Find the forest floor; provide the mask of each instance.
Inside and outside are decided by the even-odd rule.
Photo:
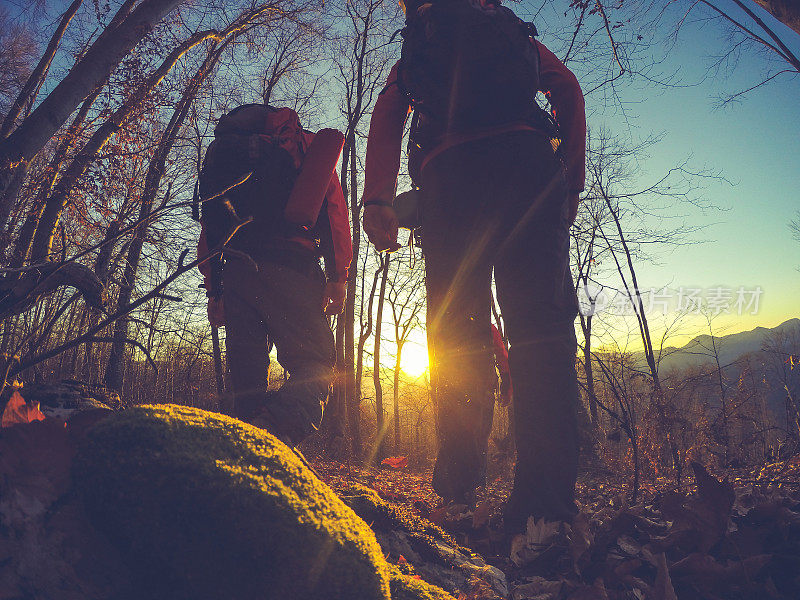
[[[502,534],[501,508],[511,489],[511,469],[496,469],[487,486],[480,490],[476,507],[443,504],[430,486],[431,470],[410,470],[403,459],[387,461],[395,465],[370,468],[318,458],[311,464],[321,478],[342,496],[355,486],[369,487],[389,504],[436,524],[452,537],[464,553],[474,553],[505,574],[508,597],[514,600],[557,600],[626,599],[646,600],[800,598],[800,457],[755,469],[709,474],[701,465],[693,465],[680,487],[670,478],[642,482],[636,504],[630,502],[631,476],[599,468],[581,470],[576,496],[581,512],[572,524],[553,528],[544,523],[530,522],[527,534],[512,541]],[[460,600],[484,600],[504,597],[489,580],[473,573],[460,590],[457,584],[447,590]],[[388,560],[414,573],[415,561],[383,547]]]

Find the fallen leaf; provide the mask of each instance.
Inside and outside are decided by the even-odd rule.
[[[405,456],[398,456],[394,457],[387,457],[381,461],[381,465],[389,467],[393,469],[403,469],[408,467],[408,458]]]
[[[528,517],[526,534],[515,535],[511,542],[511,549],[510,558],[516,566],[521,567],[534,561],[555,544],[564,524],[560,521],[548,521],[542,518],[537,521],[534,517]]]
[[[653,563],[657,570],[655,582],[653,588],[653,600],[678,600],[670,578],[669,571],[667,566],[665,554],[661,553],[653,556],[645,552],[645,556]]]
[[[567,600],[608,600],[608,595],[604,583],[602,579],[598,579],[592,586],[582,586],[568,595]]]
[[[516,587],[512,592],[512,600],[557,600],[561,592],[563,585],[562,581],[550,581],[542,577],[537,576],[532,578],[530,582]]]
[[[45,419],[45,415],[40,412],[38,405],[28,405],[20,393],[16,390],[9,400],[4,410],[0,424],[2,428],[9,427],[20,424],[26,424],[35,421],[40,421]]]

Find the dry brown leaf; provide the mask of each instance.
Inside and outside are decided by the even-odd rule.
[[[653,563],[657,570],[656,578],[653,588],[653,600],[678,600],[670,578],[669,571],[664,553],[660,553],[652,557]]]
[[[381,461],[381,465],[394,469],[403,469],[408,467],[408,457],[404,456],[396,456],[394,457],[387,457]]]
[[[592,586],[582,586],[570,593],[566,600],[609,600],[609,598],[604,583],[602,579],[598,579]]]
[[[512,595],[512,600],[557,600],[561,592],[563,585],[562,581],[551,581],[539,576],[531,578],[530,582],[520,585],[513,590]]]
[[[39,404],[33,405],[27,404],[22,396],[18,391],[14,391],[3,412],[0,427],[5,428],[20,424],[27,424],[36,421],[40,421],[45,419],[45,415],[39,411]]]

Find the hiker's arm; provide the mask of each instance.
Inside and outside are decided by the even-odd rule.
[[[500,377],[500,402],[502,406],[506,406],[511,402],[513,390],[508,359],[508,351],[497,327],[492,322],[491,327],[493,342],[495,361]]]
[[[577,197],[577,194],[584,190],[585,180],[586,127],[585,108],[583,93],[575,76],[560,60],[541,43],[536,42],[541,59],[540,76],[540,88],[548,96],[561,132],[564,155],[567,166],[568,187],[571,197]]]
[[[491,324],[495,361],[501,375],[508,373],[509,371],[508,352],[499,331],[494,324]]]
[[[410,110],[408,99],[402,92],[397,82],[398,63],[391,70],[385,87],[378,97],[371,118],[366,155],[364,197],[365,207],[371,203],[378,202],[391,206],[394,199],[397,178],[399,171],[404,124]]]
[[[399,170],[402,140],[405,121],[410,111],[408,99],[402,92],[398,83],[398,62],[391,70],[387,83],[377,100],[371,119],[367,148],[365,171],[365,187],[363,196],[364,210],[363,223],[365,232],[378,251],[395,251],[401,246],[397,243],[398,223],[392,207]]]

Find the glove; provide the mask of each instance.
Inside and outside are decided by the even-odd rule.
[[[397,217],[392,207],[383,205],[367,205],[364,211],[363,225],[369,239],[378,251],[394,252],[400,248],[397,239],[399,226]]]
[[[328,281],[325,288],[325,294],[323,306],[324,313],[329,316],[340,314],[344,308],[346,293],[346,282]]]

